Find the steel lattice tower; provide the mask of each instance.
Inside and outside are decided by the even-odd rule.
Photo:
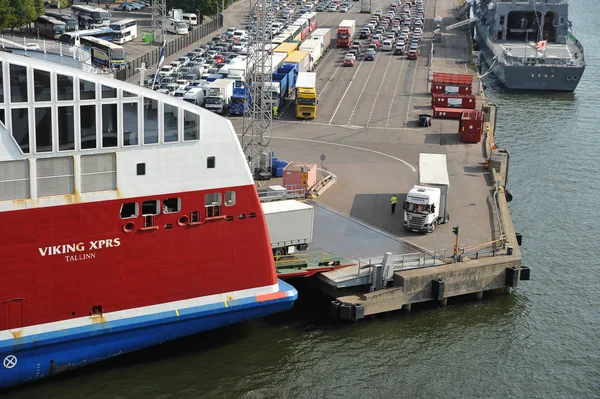
[[[265,0],[258,0],[249,14],[254,16],[257,24],[257,31],[251,44],[254,50],[248,57],[246,68],[246,88],[250,91],[252,98],[252,103],[243,117],[243,131],[241,141],[242,147],[254,177],[258,179],[271,179],[271,153],[270,149],[271,135],[271,127],[273,112],[271,105],[272,61],[271,51],[267,52],[262,50],[269,48],[272,38],[271,27],[267,23],[267,16],[265,12],[268,8]]]
[[[167,14],[166,0],[152,0],[152,22],[151,28],[153,36],[153,42],[162,44],[165,39],[165,26]]]

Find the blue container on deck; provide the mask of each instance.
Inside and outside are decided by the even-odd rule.
[[[276,169],[276,173],[275,177],[282,177],[283,175],[284,166],[281,166]]]

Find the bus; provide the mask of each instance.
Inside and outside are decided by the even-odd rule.
[[[110,24],[110,13],[102,9],[84,5],[73,5],[71,9],[73,17],[78,20],[80,28],[84,29],[88,29],[100,27],[108,27]]]
[[[126,64],[125,53],[123,47],[95,37],[86,36],[80,38],[81,47],[91,53],[92,64],[99,67],[103,67],[113,69],[120,69],[124,68]]]
[[[86,37],[92,37],[100,39],[111,42],[113,42],[114,32],[111,28],[107,27],[93,29],[77,31],[73,32],[67,32],[60,36],[58,40],[61,42],[66,43],[73,46],[79,46],[79,38]]]
[[[112,41],[117,44],[124,44],[125,42],[135,40],[137,37],[137,21],[133,19],[122,19],[124,20],[117,21],[110,24],[110,28],[114,31],[114,37]]]
[[[51,17],[45,16],[41,16],[36,19],[35,24],[36,31],[41,35],[53,39],[58,39],[66,30],[66,26],[65,22],[56,19]]]
[[[78,30],[79,25],[77,20],[75,19],[71,16],[66,14],[62,14],[57,12],[46,12],[46,14],[45,15],[56,19],[65,22],[66,26],[66,32],[70,32]]]

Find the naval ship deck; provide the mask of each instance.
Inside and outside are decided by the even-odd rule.
[[[507,63],[519,63],[524,59],[536,59],[543,60],[544,64],[568,65],[579,66],[579,63],[583,63],[583,54],[576,44],[571,42],[564,44],[548,43],[545,50],[541,51],[536,51],[536,42],[530,42],[496,41],[493,46],[500,52],[504,54]]]

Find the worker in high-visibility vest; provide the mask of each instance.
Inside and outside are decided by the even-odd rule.
[[[273,117],[276,118],[278,117],[278,107],[279,106],[275,105],[273,107]]]
[[[391,213],[394,214],[395,214],[395,210],[397,202],[398,202],[398,199],[395,193],[391,198],[390,202],[391,206]]]

